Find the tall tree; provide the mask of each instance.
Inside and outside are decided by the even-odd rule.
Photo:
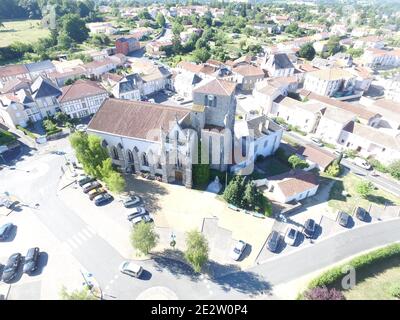
[[[68,14],[64,16],[63,15],[62,22],[61,32],[65,32],[65,34],[78,43],[81,43],[86,40],[89,36],[89,32],[90,30],[86,27],[85,22],[83,19],[81,19],[79,15],[75,14]]]
[[[208,243],[204,236],[196,230],[191,231],[187,232],[186,237],[186,246],[187,248],[184,254],[186,259],[192,266],[195,272],[201,272],[203,265],[207,262],[209,250]]]
[[[154,224],[150,223],[146,223],[142,221],[134,226],[131,233],[131,242],[132,246],[143,254],[147,255],[152,249],[156,247],[159,239],[159,235],[155,232],[154,228]]]
[[[156,21],[157,23],[160,27],[164,27],[166,22],[164,15],[160,12],[159,12],[156,17]]]
[[[314,48],[312,44],[311,43],[307,43],[303,45],[300,48],[299,52],[299,56],[302,58],[304,58],[310,61],[314,58],[316,53]]]
[[[288,161],[291,165],[293,169],[303,169],[309,167],[309,164],[304,160],[299,157],[300,156],[295,155],[291,155],[288,159]]]

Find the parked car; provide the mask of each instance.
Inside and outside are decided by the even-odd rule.
[[[0,206],[3,206],[7,208],[8,209],[12,209],[12,208],[16,202],[17,201],[12,201],[5,198],[1,198],[3,199],[0,199]]]
[[[232,259],[236,261],[239,260],[247,245],[244,241],[240,240],[234,245],[234,246],[231,251],[230,256]]]
[[[25,257],[23,268],[23,272],[28,274],[33,272],[38,269],[38,264],[40,253],[40,251],[38,247],[34,247],[29,249]]]
[[[359,157],[357,157],[353,159],[353,163],[358,166],[367,170],[370,170],[372,167],[366,160]]]
[[[91,182],[95,181],[95,179],[91,177],[87,176],[83,176],[79,181],[78,179],[78,183],[80,187],[82,187],[87,184]]]
[[[268,237],[267,242],[267,246],[268,248],[271,252],[275,252],[279,245],[281,236],[280,236],[279,232],[275,231],[272,231]]]
[[[184,98],[179,96],[178,96],[174,99],[179,102],[185,101],[184,100]]]
[[[314,220],[312,219],[307,219],[304,226],[304,233],[307,238],[313,238],[316,230],[316,224]]]
[[[112,199],[113,199],[111,195],[107,193],[103,193],[95,197],[94,200],[95,205],[98,206],[106,204],[112,201]]]
[[[356,207],[355,210],[355,214],[357,218],[358,219],[362,221],[367,221],[368,219],[368,213],[364,208],[360,207]]]
[[[9,237],[12,230],[14,226],[12,223],[8,223],[3,225],[0,227],[0,240],[3,241],[7,239]]]
[[[119,268],[120,272],[134,277],[139,278],[143,271],[143,268],[140,266],[130,261],[124,261],[120,266]]]
[[[85,132],[87,130],[88,126],[84,124],[80,124],[75,127],[77,131],[81,132]]]
[[[88,194],[89,195],[89,199],[92,201],[93,199],[99,195],[104,194],[102,193],[106,193],[106,190],[102,188],[99,188],[91,190]]]
[[[282,124],[281,127],[286,131],[291,131],[290,127],[288,125],[284,124]]]
[[[351,216],[347,213],[343,211],[339,210],[338,213],[338,222],[341,226],[346,227],[348,224],[351,218]]]
[[[145,210],[143,211],[142,211],[135,213],[130,213],[127,215],[127,219],[130,221],[132,221],[134,219],[144,215],[149,215],[149,213]]]
[[[350,215],[347,213],[343,211],[339,211],[338,214],[338,222],[341,226],[346,227],[347,227],[350,220]]]
[[[321,141],[320,139],[313,137],[311,138],[312,142],[314,142],[317,146],[321,147],[325,146],[324,145]]]
[[[83,190],[84,193],[87,193],[92,190],[103,186],[97,181],[94,181],[88,184],[84,185]]]
[[[138,204],[139,202],[140,204],[141,199],[137,196],[133,196],[129,198],[128,198],[124,200],[123,199],[123,204],[125,208],[129,208],[134,206]]]
[[[135,217],[130,220],[133,225],[135,225],[143,221],[146,223],[150,223],[153,222],[153,218],[148,214],[142,214]]]
[[[153,103],[155,103],[155,100],[152,98],[148,100],[148,102]]]
[[[9,258],[3,270],[2,279],[6,283],[14,279],[17,274],[20,265],[22,261],[22,255],[19,253],[13,253]]]
[[[340,156],[344,157],[342,158],[347,158],[347,156],[343,151],[339,150],[336,150],[332,153],[335,155],[339,157]]]
[[[293,246],[295,243],[298,235],[298,231],[294,228],[290,227],[288,227],[284,238],[285,242],[286,243]]]
[[[240,100],[245,98],[247,97],[243,94],[239,94],[237,97],[237,99],[241,99]]]

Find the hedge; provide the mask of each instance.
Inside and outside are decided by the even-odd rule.
[[[342,270],[344,267],[349,265],[353,267],[356,271],[366,267],[373,263],[379,262],[393,257],[400,256],[400,243],[396,243],[385,247],[357,257],[353,259],[349,262],[340,266],[331,269],[325,272],[318,277],[313,280],[309,283],[308,288],[311,289],[317,287],[328,286],[333,284],[339,281],[343,276]]]
[[[27,135],[33,139],[36,139],[37,137],[37,135],[36,135],[27,129],[21,126],[17,125],[16,128],[22,131]]]

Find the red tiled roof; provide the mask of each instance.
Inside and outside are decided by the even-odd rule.
[[[93,96],[103,94],[108,92],[97,83],[93,81],[89,80],[78,80],[73,84],[62,88],[62,94],[59,100],[60,103],[64,102],[78,99],[89,96]]]
[[[193,90],[193,92],[209,94],[216,95],[224,96],[228,96],[232,95],[235,91],[236,87],[236,83],[235,83],[228,81],[219,79],[215,79]]]
[[[187,116],[190,112],[187,108],[175,107],[140,101],[132,101],[109,98],[105,100],[100,108],[88,125],[89,130],[107,133],[115,135],[155,141],[159,141],[159,135],[156,130],[160,130],[160,128],[169,129],[171,122],[176,119],[180,120]]]

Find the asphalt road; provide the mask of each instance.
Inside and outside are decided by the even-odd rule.
[[[53,154],[37,154],[17,163],[16,170],[4,169],[0,171],[0,192],[7,191],[23,200],[25,204],[31,207],[38,203],[37,217],[71,253],[87,271],[91,272],[102,287],[106,299],[134,299],[147,296],[155,298],[161,292],[165,292],[172,299],[243,299],[256,298],[261,293],[268,293],[273,285],[283,283],[317,270],[359,252],[381,245],[400,240],[400,220],[386,221],[360,227],[314,243],[287,255],[283,255],[247,270],[232,273],[214,280],[195,276],[186,264],[163,258],[158,258],[140,262],[146,271],[141,279],[136,279],[120,274],[118,267],[124,259],[114,247],[94,232],[90,238],[77,242],[77,237],[91,229],[79,216],[72,205],[65,205],[57,197],[57,187],[61,172],[60,168],[65,162],[64,156]],[[71,151],[66,138],[57,142],[57,150]],[[73,239],[76,246],[71,245]]]
[[[389,177],[387,177],[378,172],[376,175],[372,175],[372,170],[367,170],[360,167],[354,164],[350,160],[342,158],[341,164],[350,169],[350,171],[360,176],[362,176],[373,183],[377,186],[397,196],[400,196],[400,183]],[[284,135],[287,135],[298,143],[303,145],[311,143],[314,147],[319,148],[318,146],[314,144],[310,141],[299,137],[299,136],[289,132],[285,132]],[[332,151],[328,148],[320,148],[330,152]]]
[[[370,249],[392,243],[400,241],[400,219],[396,219],[373,223],[339,233],[332,237],[318,241],[290,254],[281,256],[257,266],[251,268],[248,270],[263,276],[266,281],[273,285],[284,283],[333,264],[344,259]]]

